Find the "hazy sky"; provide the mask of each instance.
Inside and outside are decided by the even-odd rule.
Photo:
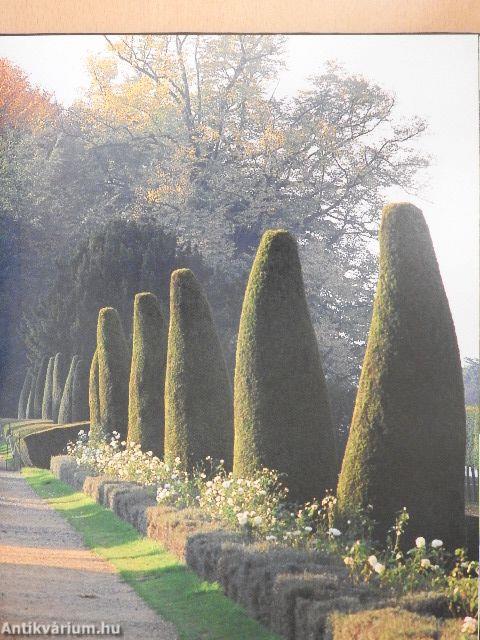
[[[397,117],[423,116],[429,123],[428,133],[418,143],[419,148],[432,156],[432,163],[427,173],[428,181],[417,198],[396,191],[391,193],[392,200],[408,199],[423,210],[429,225],[455,322],[462,356],[478,356],[479,294],[479,167],[478,70],[477,35],[378,36],[289,36],[287,44],[287,68],[281,77],[277,92],[286,96],[305,86],[307,77],[323,69],[326,61],[336,59],[349,71],[366,76],[397,95]],[[52,92],[60,102],[69,105],[87,83],[85,64],[87,55],[104,50],[106,41],[100,36],[1,36],[0,41],[0,57],[7,57],[23,68],[34,83]]]

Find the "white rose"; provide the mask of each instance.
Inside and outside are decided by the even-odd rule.
[[[431,543],[432,548],[436,548],[435,549],[439,548],[443,546],[443,541],[439,539],[433,539]]]
[[[370,555],[368,559],[368,562],[373,569],[378,562],[377,557],[374,555]]]
[[[242,526],[246,526],[248,522],[248,514],[247,512],[243,512],[238,514],[237,515],[237,519],[241,527]]]
[[[376,573],[380,575],[384,573],[385,569],[385,566],[382,564],[378,562],[377,562],[373,568]]]
[[[421,560],[421,564],[420,562],[422,568],[429,568],[431,565],[431,563],[429,559],[427,558],[425,558]]]
[[[341,531],[335,528],[329,528],[328,532],[330,536],[337,537],[341,535]]]
[[[425,538],[423,537],[417,537],[415,541],[416,546],[417,548],[421,548],[425,547]]]
[[[475,618],[467,616],[464,619],[463,625],[460,632],[468,634],[473,635],[476,633],[477,629],[477,621]]]
[[[304,527],[304,529],[307,533],[311,533],[313,530],[313,528],[309,526],[305,526],[307,527]]]
[[[344,564],[348,566],[353,566],[354,562],[353,558],[349,556],[345,556],[347,557],[344,557]]]

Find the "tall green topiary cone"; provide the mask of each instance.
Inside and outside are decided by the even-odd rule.
[[[158,300],[154,294],[145,292],[137,294],[134,301],[133,342],[129,389],[128,441],[140,444],[142,451],[151,451],[158,457],[163,457],[164,447],[164,397],[167,344],[167,327],[161,312]]]
[[[75,354],[72,359],[65,384],[58,416],[58,424],[67,424],[72,422],[73,387],[74,383],[74,376],[79,357]]]
[[[170,318],[165,386],[165,459],[170,462],[178,456],[184,468],[189,469],[209,456],[215,459],[223,459],[227,468],[231,468],[232,456],[232,412],[231,391],[224,358],[213,322],[209,305],[193,273],[187,269],[180,269],[172,272],[170,294]]]
[[[329,402],[316,338],[309,315],[296,243],[288,232],[281,230],[270,230],[263,235],[250,273],[243,304],[237,346],[234,393],[234,420],[235,424],[234,473],[239,476],[248,476],[257,469],[265,467],[287,474],[286,481],[292,500],[305,501],[315,497],[322,497],[326,489],[335,487],[337,466],[334,434]]]
[[[373,517],[378,521],[377,534],[382,537],[395,520],[395,513],[405,506],[410,514],[409,537],[441,538],[450,548],[464,543],[464,522],[465,407],[461,365],[454,327],[428,228],[421,211],[412,205],[401,203],[388,206],[384,209],[380,232],[380,271],[367,347],[348,442],[338,485],[338,501],[341,510],[358,506],[373,505]]]
[[[118,312],[113,308],[107,307],[101,309],[99,313],[97,331],[97,345],[99,373],[100,422],[105,433],[119,432],[122,438],[126,438],[128,421],[129,352]]]
[[[92,359],[89,376],[89,417],[90,423],[89,440],[94,441],[102,438],[103,432],[101,424],[100,411],[99,386],[99,379],[98,352],[96,350]]]
[[[74,373],[73,382],[72,409],[72,422],[86,421],[89,417],[89,372],[87,367],[85,361],[80,359],[77,362]]]
[[[26,419],[34,419],[34,408],[35,386],[37,374],[37,369],[36,367],[32,369],[30,390],[29,388],[27,403],[26,408],[26,416],[25,414]]]
[[[32,372],[30,368],[28,368],[22,388],[19,399],[18,408],[18,419],[25,419],[27,414],[27,407],[33,376]]]
[[[42,405],[42,419],[52,419],[52,404],[53,382],[54,363],[55,359],[54,357],[51,357],[48,362]]]
[[[58,423],[58,415],[63,394],[66,379],[68,374],[67,361],[65,355],[61,353],[57,353],[54,362],[52,396],[52,419],[54,423]]]
[[[44,356],[41,361],[37,374],[35,383],[34,400],[34,417],[41,419],[42,415],[42,407],[45,384],[48,365],[49,359],[47,356]]]

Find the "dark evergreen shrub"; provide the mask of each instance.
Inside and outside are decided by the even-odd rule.
[[[423,536],[427,539],[440,538],[451,548],[464,544],[465,528],[464,499],[465,413],[462,372],[454,326],[429,231],[421,211],[410,204],[400,203],[384,208],[380,232],[380,271],[367,347],[350,432],[338,485],[339,507],[343,510],[372,504],[374,518],[378,523],[377,534],[382,537],[394,522],[396,512],[406,506],[410,516],[409,537]]]
[[[107,307],[100,310],[98,318],[97,337],[97,346],[99,373],[100,422],[105,433],[119,432],[124,440],[127,434],[128,416],[129,355],[127,343],[118,313],[113,307]]]
[[[34,405],[35,389],[37,373],[37,368],[35,367],[32,371],[32,375],[31,384],[28,396],[27,404],[26,409],[26,419],[34,419]]]
[[[72,423],[73,387],[74,383],[74,374],[79,359],[77,355],[74,355],[72,359],[65,384],[58,416],[58,424],[67,424]]]
[[[333,489],[336,482],[336,454],[330,407],[319,352],[306,301],[300,263],[295,239],[287,232],[280,229],[265,232],[259,246],[246,288],[238,336],[234,392],[235,439],[234,452],[234,474],[247,477],[260,468],[267,467],[286,475],[286,482],[293,500],[303,501],[316,497],[322,497],[326,489]]]
[[[45,384],[48,365],[49,359],[47,356],[44,356],[41,361],[38,370],[35,383],[34,402],[34,418],[42,418],[42,407]]]
[[[18,406],[18,411],[17,415],[18,419],[25,419],[27,415],[27,406],[31,388],[32,384],[33,375],[30,367],[27,371],[22,388],[19,399]]]
[[[101,437],[103,433],[101,425],[100,412],[99,387],[98,370],[98,352],[96,350],[92,359],[89,377],[89,406],[90,428],[89,437],[92,441]]]
[[[170,318],[165,387],[165,458],[169,461],[179,457],[184,468],[189,469],[209,456],[215,459],[223,459],[228,468],[232,464],[232,407],[231,392],[224,359],[212,318],[210,307],[198,282],[192,272],[186,268],[172,272],[170,294]]]
[[[161,312],[158,300],[154,294],[146,292],[135,295],[134,307],[132,360],[131,364],[129,390],[129,407],[128,440],[141,445],[142,451],[152,451],[157,457],[163,457],[164,443],[164,399],[166,356],[167,350],[167,326]]]
[[[58,415],[67,376],[68,373],[67,362],[65,355],[61,353],[57,353],[54,362],[52,396],[52,418],[53,422],[58,423]]]
[[[89,372],[84,360],[79,359],[76,365],[74,373],[73,382],[72,411],[72,422],[86,421],[89,417]]]
[[[52,409],[53,387],[53,381],[54,365],[55,359],[54,357],[50,357],[48,364],[46,375],[45,385],[42,404],[42,416],[41,416],[43,420],[52,419]]]

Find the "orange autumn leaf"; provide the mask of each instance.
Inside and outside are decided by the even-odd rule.
[[[26,75],[15,65],[5,58],[0,58],[0,130],[9,127],[15,128],[23,126],[34,128],[40,127],[55,114],[56,108],[50,96],[31,85]]]

